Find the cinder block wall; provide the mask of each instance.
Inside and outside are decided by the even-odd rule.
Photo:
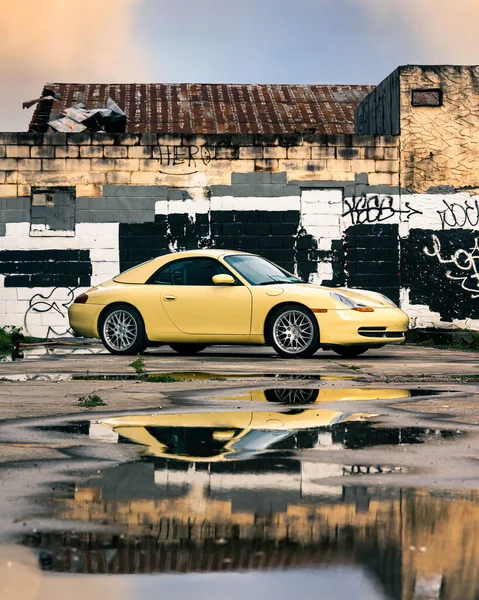
[[[458,248],[474,258],[475,230],[479,221],[478,198],[451,189],[424,194],[400,186],[400,138],[396,136],[348,135],[218,135],[202,136],[54,134],[0,134],[0,324],[22,326],[30,335],[57,336],[68,334],[67,307],[78,293],[158,254],[199,247],[217,247],[258,252],[310,281],[330,285],[349,285],[377,290],[400,302],[417,326],[463,324],[479,329],[475,296],[477,281],[473,265],[467,273],[454,257]]]

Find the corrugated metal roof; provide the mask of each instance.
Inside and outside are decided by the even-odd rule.
[[[261,84],[236,85],[228,84],[97,84],[48,83],[45,87],[55,91],[62,99],[54,102],[53,111],[82,102],[89,108],[104,106],[108,97],[113,98],[127,115],[127,132],[134,133],[154,132],[163,133],[223,134],[228,133],[259,134],[263,133],[284,134],[312,128],[318,133],[343,134],[354,133],[354,108],[375,87],[366,85],[295,85]]]

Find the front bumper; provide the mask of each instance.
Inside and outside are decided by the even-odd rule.
[[[349,345],[359,344],[364,345],[379,345],[391,343],[400,343],[404,341],[410,318],[400,309],[393,307],[385,307],[383,308],[375,308],[373,312],[359,312],[349,309],[330,310],[326,313],[316,313],[320,331],[320,338],[321,344]]]
[[[77,335],[88,338],[99,338],[98,327],[98,318],[101,312],[104,307],[101,305],[91,304],[85,303],[87,304],[71,304],[68,310],[68,313],[70,326]]]

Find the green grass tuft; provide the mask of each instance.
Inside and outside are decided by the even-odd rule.
[[[151,374],[146,377],[146,382],[150,382],[173,383],[182,381],[182,379],[177,378],[171,375],[166,373],[167,374]]]
[[[108,405],[96,394],[92,394],[87,396],[82,396],[78,401],[79,406],[83,408],[93,408],[99,406],[104,406]]]
[[[141,376],[145,373],[145,364],[143,356],[139,353],[137,357],[129,366],[133,367],[137,374]]]
[[[10,350],[12,346],[12,339],[13,335],[21,333],[21,328],[16,327],[12,326],[4,326],[0,328],[0,350]]]

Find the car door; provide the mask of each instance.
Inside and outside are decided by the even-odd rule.
[[[172,322],[179,330],[187,334],[218,335],[249,335],[251,327],[251,311],[252,303],[250,290],[235,277],[235,285],[215,285],[212,280],[213,275],[225,273],[232,275],[219,261],[208,257],[195,257],[171,262],[160,270],[155,279],[162,286],[161,301],[165,311]]]

